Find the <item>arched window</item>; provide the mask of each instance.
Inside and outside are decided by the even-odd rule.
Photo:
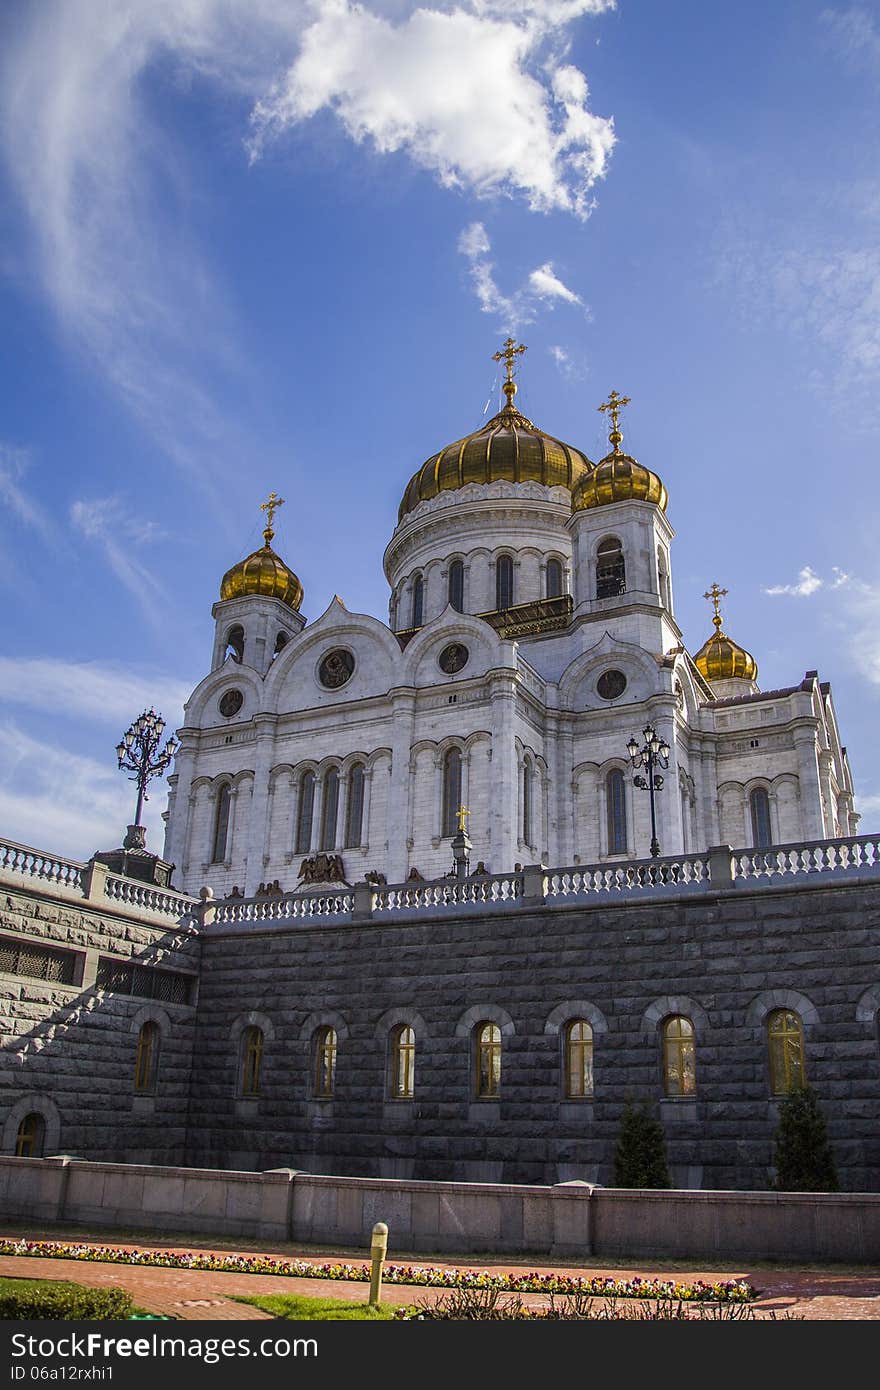
[[[606,813],[608,854],[621,854],[627,852],[627,837],[625,791],[625,781],[623,773],[620,769],[612,769],[608,774],[606,780]]]
[[[223,863],[226,858],[231,800],[231,789],[229,783],[223,783],[217,795],[212,853],[212,863]]]
[[[532,792],[533,766],[531,760],[528,756],[524,758],[522,772],[522,840],[527,846],[532,844]]]
[[[779,1009],[770,1012],[767,1019],[767,1029],[769,1053],[770,1087],[772,1095],[786,1095],[806,1085],[803,1034],[801,1017],[793,1010]]]
[[[339,777],[338,772],[335,768],[331,768],[326,771],[323,780],[323,798],[321,816],[321,828],[319,848],[323,850],[334,850],[336,843],[336,829],[338,805]]]
[[[424,582],[422,576],[418,575],[413,581],[411,596],[411,628],[422,627],[424,620]]]
[[[305,771],[300,780],[295,852],[307,853],[311,846],[311,841],[314,805],[315,783],[315,776],[313,772]]]
[[[289,640],[289,636],[283,629],[278,631],[274,647],[273,657],[278,655],[284,648]]]
[[[564,1034],[564,1092],[567,1099],[585,1099],[593,1096],[593,1035],[591,1026],[586,1020],[578,1019],[569,1023]]]
[[[462,776],[461,753],[457,748],[451,748],[446,753],[443,764],[442,811],[442,824],[441,835],[446,836],[454,836],[458,828],[457,814],[462,804]]]
[[[21,1120],[17,1130],[15,1154],[19,1157],[42,1157],[45,1145],[45,1120],[41,1114],[32,1111]]]
[[[500,555],[496,562],[496,610],[504,610],[510,608],[514,601],[514,573],[513,560],[510,555]]]
[[[365,771],[363,763],[355,763],[349,770],[345,828],[345,847],[355,847],[361,845],[364,801],[364,791]]]
[[[314,1095],[318,1098],[329,1098],[334,1095],[335,1087],[336,1063],[338,1043],[336,1030],[328,1026],[320,1029],[316,1035],[315,1048],[315,1084]]]
[[[556,559],[552,559],[547,562],[546,573],[546,598],[552,598],[561,596],[563,591],[563,574],[561,562]]]
[[[759,848],[769,847],[772,843],[769,796],[767,790],[761,786],[751,792],[749,800],[750,804],[752,835],[754,847]]]
[[[249,1026],[244,1031],[242,1037],[240,1075],[240,1094],[244,1097],[255,1097],[259,1095],[264,1039],[263,1031],[257,1026]]]
[[[244,649],[244,633],[243,628],[239,625],[235,625],[229,631],[226,638],[226,649],[224,655],[224,661],[230,654],[236,662],[240,663],[243,661]]]
[[[478,1025],[476,1031],[475,1062],[475,1094],[478,1099],[496,1099],[500,1093],[501,1059],[501,1031],[496,1023],[485,1022]]]
[[[670,609],[669,579],[668,560],[662,547],[658,547],[657,555],[658,571],[658,586],[662,607]]]
[[[626,590],[624,557],[621,543],[617,538],[609,537],[602,541],[597,551],[596,584],[596,599],[603,599],[623,594]]]
[[[395,1099],[411,1099],[414,1093],[415,1034],[411,1026],[401,1025],[394,1030],[392,1037],[391,1097]]]
[[[687,1017],[675,1015],[666,1019],[662,1029],[663,1051],[663,1077],[665,1094],[670,1097],[685,1097],[695,1094],[695,1057],[693,1024]]]
[[[463,612],[464,600],[464,564],[459,558],[450,563],[448,573],[448,602],[456,611]]]
[[[144,1023],[139,1032],[136,1053],[134,1077],[134,1092],[142,1094],[150,1094],[155,1091],[157,1078],[160,1040],[160,1031],[158,1026],[153,1020]]]

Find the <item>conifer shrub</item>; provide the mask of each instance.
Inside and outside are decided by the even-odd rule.
[[[644,1103],[636,1107],[628,1101],[623,1111],[614,1162],[614,1183],[617,1188],[669,1188],[671,1184],[666,1155],[665,1135],[661,1122],[651,1115]]]
[[[794,1090],[785,1097],[780,1104],[779,1123],[775,1139],[776,1190],[792,1192],[834,1192],[839,1190],[834,1156],[828,1136],[826,1123],[814,1091],[809,1086]]]
[[[132,1297],[126,1290],[119,1288],[98,1289],[72,1284],[9,1280],[0,1289],[0,1319],[25,1321],[38,1319],[79,1320],[128,1319],[134,1309]],[[20,1282],[21,1287],[11,1287]]]

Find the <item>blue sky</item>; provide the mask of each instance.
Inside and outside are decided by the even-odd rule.
[[[352,6],[341,0],[18,0],[0,19],[0,503],[0,584],[5,622],[0,657],[0,834],[77,857],[118,842],[135,800],[112,751],[125,726],[151,702],[175,725],[186,694],[207,670],[221,573],[260,542],[260,503],[272,488],[286,497],[274,544],[301,577],[310,620],[338,593],[350,608],[388,617],[381,558],[407,478],[436,449],[476,427],[499,394],[493,353],[510,330],[527,343],[517,404],[544,428],[598,458],[607,449],[599,406],[612,387],[631,396],[625,442],[669,487],[676,613],[692,652],[712,630],[704,592],[714,579],[727,589],[726,629],[756,655],[763,689],[796,683],[809,668],[831,682],[867,831],[880,808],[880,743],[871,734],[880,695],[880,571],[875,504],[880,403],[880,170],[878,166],[880,6],[803,0],[466,0],[420,8],[402,0]],[[147,809],[155,849],[165,791],[157,787]]]

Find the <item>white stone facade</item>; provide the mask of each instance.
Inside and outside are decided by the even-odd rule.
[[[374,870],[399,883],[415,868],[425,878],[441,877],[451,869],[451,837],[442,823],[444,763],[451,748],[461,755],[461,801],[468,809],[473,861],[496,873],[535,861],[558,865],[648,857],[650,841],[649,795],[634,787],[625,744],[651,722],[672,751],[656,803],[662,853],[698,852],[720,842],[742,847],[856,833],[851,778],[836,727],[830,689],[811,672],[798,686],[765,694],[743,679],[707,684],[684,649],[674,616],[670,552],[673,531],[663,511],[651,502],[626,501],[573,513],[567,488],[495,482],[442,492],[401,519],[384,554],[390,589],[390,625],[351,611],[337,598],[310,626],[279,600],[250,594],[216,604],[213,666],[187,703],[167,812],[165,856],[177,865],[175,884],[190,892],[208,884],[218,896],[277,880],[285,892],[296,888],[301,860],[322,849],[341,855],[349,883]],[[506,637],[480,616],[497,608],[497,566],[502,555],[512,562],[513,606],[547,598],[549,562],[573,601],[570,621],[563,629]],[[618,540],[625,572],[622,593],[596,598],[600,546]],[[334,650],[354,660],[349,680],[329,690],[319,679],[319,665]],[[438,658],[451,643],[467,648],[467,662],[454,674],[443,673]],[[463,562],[462,612],[449,605],[449,575],[452,561]],[[616,698],[602,698],[596,684],[606,672],[621,672],[627,685]],[[413,624],[413,584],[422,582],[422,625]],[[241,707],[229,716],[219,704],[229,691],[241,692]],[[243,648],[225,656],[235,627],[242,629]],[[301,808],[312,797],[310,827]]]

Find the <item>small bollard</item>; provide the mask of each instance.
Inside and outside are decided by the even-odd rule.
[[[382,1281],[382,1267],[387,1253],[388,1227],[384,1222],[378,1222],[373,1226],[371,1238],[371,1278],[370,1283],[369,1306],[378,1307]]]

